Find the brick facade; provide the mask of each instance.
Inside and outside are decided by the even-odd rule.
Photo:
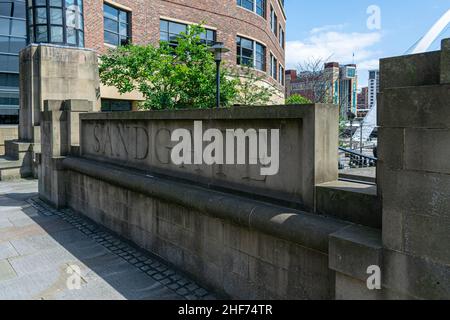
[[[223,42],[231,51],[225,55],[225,60],[232,65],[236,65],[236,36],[238,35],[255,40],[266,46],[266,69],[267,81],[284,93],[284,88],[275,80],[270,77],[270,53],[274,54],[280,64],[285,68],[285,51],[280,45],[280,40],[270,29],[270,5],[274,8],[278,18],[278,23],[286,31],[286,19],[278,0],[267,0],[266,19],[237,5],[236,0],[195,0],[118,0],[112,1],[106,0],[105,2],[131,12],[131,30],[132,42],[136,44],[158,43],[160,38],[159,22],[160,18],[186,23],[201,23],[216,30],[217,34],[217,41]],[[95,0],[84,0],[85,38],[86,47],[94,49],[101,53],[106,52],[108,45],[104,45],[103,22],[103,1]]]

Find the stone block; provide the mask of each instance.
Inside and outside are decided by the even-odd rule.
[[[405,87],[413,87],[431,85],[436,85],[440,83],[440,73],[441,53],[437,51],[435,52],[431,52],[419,54],[381,59],[380,62],[380,91],[382,92],[387,89]]]
[[[383,242],[386,247],[395,250],[405,251],[415,255],[421,255],[448,264],[450,255],[448,249],[448,234],[445,230],[450,229],[450,175],[411,171],[388,171],[383,180]]]
[[[377,194],[377,190],[376,186],[365,184],[355,183],[340,181],[336,181],[317,185],[316,190],[316,205],[318,213],[339,219],[375,228],[381,228],[382,222],[382,215],[381,202]]]
[[[450,84],[450,38],[442,40],[441,49],[441,84]]]
[[[349,227],[330,235],[329,264],[330,269],[362,281],[366,281],[368,277],[367,270],[370,266],[379,266],[381,269],[382,261],[382,248],[381,233],[379,230],[358,226],[351,226]]]
[[[450,174],[450,129],[423,129],[409,128],[405,130],[404,149],[404,161],[405,169],[413,171],[422,171],[446,174]],[[398,148],[402,148],[400,144]]]
[[[448,85],[434,85],[418,87],[410,87],[387,89],[380,93],[380,107],[378,110],[378,125],[384,127],[407,128],[413,127],[418,128],[450,128],[450,84]]]
[[[335,300],[383,300],[383,292],[380,290],[369,290],[367,287],[366,281],[363,281],[338,272],[336,274],[336,291]]]
[[[450,297],[450,268],[446,265],[434,262],[429,259],[413,256],[400,252],[388,250],[383,250],[383,265],[382,282],[383,286],[400,295],[407,296],[413,298],[426,299],[445,300]]]
[[[399,128],[380,127],[378,130],[379,139],[378,140],[378,159],[384,168],[391,169],[403,169],[404,165],[404,161],[405,129]]]

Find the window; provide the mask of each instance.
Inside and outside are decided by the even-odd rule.
[[[28,0],[29,41],[39,43],[51,43],[82,47],[84,46],[84,33],[83,10],[83,0]]]
[[[172,46],[177,46],[177,40],[181,33],[186,33],[188,30],[188,25],[176,22],[165,20],[160,20],[160,41],[164,41],[168,42]],[[216,30],[205,29],[205,32],[200,35],[200,37],[203,43],[209,46],[213,46],[216,41]]]
[[[285,84],[285,71],[282,65],[280,63],[279,68],[279,82],[283,87]]]
[[[276,37],[277,35],[278,19],[274,9],[271,5],[270,10],[270,14],[271,22],[270,20],[271,25],[271,29],[273,33],[274,33]]]
[[[256,70],[266,71],[266,48],[261,44],[255,41],[242,37],[238,36],[236,41],[237,49],[237,65],[244,65],[258,69]]]
[[[102,99],[101,104],[101,111],[104,112],[120,112],[131,111],[132,109],[132,102],[128,100],[118,100],[106,99]]]
[[[276,80],[277,80],[277,74],[278,62],[276,58],[271,53],[270,57],[270,61],[271,77]]]
[[[104,42],[108,44],[116,46],[125,45],[131,43],[130,13],[126,11],[121,10],[114,7],[105,3],[103,8],[104,12]]]
[[[264,18],[266,18],[266,0],[237,0],[237,5],[253,12]]]
[[[285,48],[285,33],[281,25],[279,27],[279,41],[280,47]]]
[[[26,46],[27,39],[26,26],[26,4],[24,0],[9,0],[0,2],[0,124],[11,123],[18,123],[19,103],[19,59],[18,55],[20,50]]]

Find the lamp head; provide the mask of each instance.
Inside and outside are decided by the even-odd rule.
[[[214,45],[209,48],[209,51],[213,52],[215,61],[218,62],[222,61],[222,54],[231,51],[227,48],[226,48],[222,42],[216,42]]]

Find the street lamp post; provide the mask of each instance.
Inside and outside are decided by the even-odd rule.
[[[347,113],[347,117],[350,121],[350,128],[351,126],[350,133],[350,150],[353,150],[353,122],[356,117],[356,116],[353,112],[349,111]]]
[[[216,107],[220,109],[220,66],[222,59],[222,54],[230,51],[229,49],[225,48],[224,44],[221,42],[216,42],[214,45],[209,48],[210,51],[214,53],[214,57],[216,64]]]

